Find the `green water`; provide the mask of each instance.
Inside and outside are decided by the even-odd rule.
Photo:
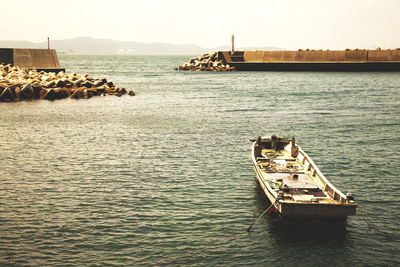
[[[75,266],[98,265],[158,266],[171,265],[191,266],[350,265],[399,265],[400,217],[399,191],[400,129],[400,73],[357,73],[247,72],[211,73],[176,72],[173,68],[187,61],[189,57],[157,56],[82,56],[62,55],[59,60],[68,72],[87,73],[97,78],[107,78],[118,86],[134,90],[136,97],[95,97],[88,100],[70,100],[0,103],[0,265],[60,265]],[[250,138],[270,134],[288,137],[295,136],[297,142],[313,159],[328,179],[344,193],[351,191],[376,225],[387,234],[381,235],[371,232],[361,215],[350,217],[346,229],[319,226],[283,225],[265,215],[249,235],[241,235],[269,204],[255,182],[250,155]]]

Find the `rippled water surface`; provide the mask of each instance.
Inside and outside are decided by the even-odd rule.
[[[0,103],[0,265],[132,265],[232,266],[249,265],[257,266],[278,265],[399,265],[400,213],[399,195],[400,179],[400,73],[343,73],[267,72],[199,73],[179,72],[172,70],[190,57],[156,56],[82,56],[62,55],[59,60],[68,72],[87,73],[97,78],[108,78],[118,86],[134,90],[136,97],[95,97],[88,100],[70,100]],[[255,183],[250,157],[250,137],[271,134],[290,137],[295,136],[298,144],[309,154],[332,183],[343,192],[352,192],[377,226],[387,234],[382,235],[371,232],[360,213],[350,218],[345,229],[299,225],[285,226],[265,215],[249,235],[242,235],[269,203]]]

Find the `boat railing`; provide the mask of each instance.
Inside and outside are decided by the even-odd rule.
[[[303,166],[307,166],[306,169],[323,184],[324,188],[324,189],[331,198],[340,202],[340,203],[344,203],[347,201],[347,197],[331,184],[322,173],[312,160],[304,151],[300,149],[299,154],[303,157],[299,160],[302,162]]]

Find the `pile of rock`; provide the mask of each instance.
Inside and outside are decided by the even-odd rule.
[[[47,73],[42,71],[30,70],[26,68],[16,67],[9,65],[0,65],[0,102],[14,101],[18,100],[35,99],[45,99],[52,100],[65,98],[69,97],[78,99],[82,98],[86,99],[95,96],[115,95],[120,96],[127,93],[127,89],[114,86],[112,82],[109,82],[105,79],[95,79],[87,74],[81,75],[75,73],[69,74],[62,72],[57,73],[51,72]],[[133,91],[129,91],[129,95],[135,95]]]
[[[198,57],[192,58],[187,62],[178,67],[176,70],[200,71],[234,71],[235,67],[234,66],[224,65],[222,60],[218,60],[218,52],[213,52],[215,53],[205,54],[201,57]]]

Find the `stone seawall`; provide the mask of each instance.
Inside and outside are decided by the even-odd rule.
[[[353,50],[349,49],[340,51],[318,50],[300,50],[298,51],[235,51],[233,54],[229,51],[219,51],[218,55],[225,65],[229,65],[239,71],[357,71],[372,71],[395,72],[400,72],[400,49],[386,50],[377,49],[375,50],[363,50],[357,49]]]
[[[60,67],[60,66],[56,52],[54,49],[28,49],[6,48],[0,48],[0,63],[5,65],[10,64],[14,66],[22,67],[31,69],[34,68],[42,70],[55,70],[59,71],[64,69]]]
[[[244,62],[379,62],[400,61],[400,50],[355,50],[333,51],[317,51],[313,50],[305,51],[244,51]]]

